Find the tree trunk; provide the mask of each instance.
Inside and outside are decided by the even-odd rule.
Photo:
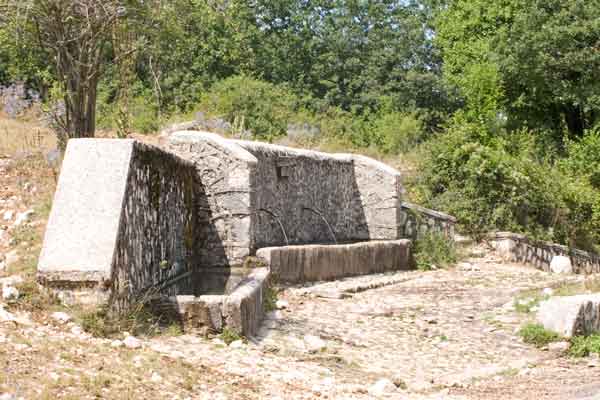
[[[585,122],[584,115],[580,106],[574,106],[570,105],[564,107],[564,112],[565,120],[569,133],[570,137],[582,137],[584,133],[585,127]]]

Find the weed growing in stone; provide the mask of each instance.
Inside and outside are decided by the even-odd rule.
[[[225,327],[220,335],[219,334],[220,339],[228,345],[233,342],[238,340],[242,340],[243,338],[239,333],[227,327]]]
[[[520,329],[519,334],[523,339],[525,343],[532,344],[539,348],[547,345],[552,342],[560,341],[561,337],[554,332],[548,330],[541,325],[537,324],[529,323],[524,326]]]
[[[416,265],[419,270],[427,271],[437,268],[446,267],[457,262],[458,258],[457,251],[454,242],[445,237],[443,234],[436,232],[425,232],[415,242],[413,248],[413,254]]]
[[[265,287],[263,294],[263,307],[266,313],[268,312],[276,310],[276,304],[278,297],[278,293],[277,289],[270,285]]]
[[[593,353],[600,354],[600,334],[595,334],[587,337],[579,336],[573,337],[571,340],[571,345],[568,352],[571,356],[576,357],[584,357],[589,355]]]
[[[541,301],[547,300],[550,297],[542,294],[538,291],[528,291],[521,294],[514,299],[514,307],[516,312],[521,313],[527,314],[532,312],[534,308],[535,308],[539,305]]]
[[[81,310],[77,312],[79,321],[83,329],[94,336],[107,338],[116,337],[124,332],[128,332],[133,335],[138,336],[155,336],[161,334],[165,334],[171,336],[181,334],[181,327],[168,315],[155,312],[146,302],[138,302],[129,308],[127,311],[120,313],[111,312],[107,307],[101,307],[92,311],[86,310]]]

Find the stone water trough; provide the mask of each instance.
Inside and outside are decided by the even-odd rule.
[[[222,330],[225,326],[245,335],[253,335],[258,328],[263,314],[266,287],[274,281],[290,283],[336,279],[347,276],[409,269],[411,239],[424,230],[436,230],[453,237],[455,218],[402,202],[403,191],[399,172],[368,157],[345,154],[328,154],[261,143],[225,139],[207,132],[175,132],[165,139],[159,148],[128,139],[72,139],[68,144],[38,266],[38,277],[41,283],[56,291],[64,301],[94,306],[107,305],[117,313],[137,302],[158,299],[176,310],[185,329]]]

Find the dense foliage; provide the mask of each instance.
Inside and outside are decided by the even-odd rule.
[[[212,118],[221,118],[233,127],[230,134],[249,134],[264,140],[288,139],[307,145],[334,142],[339,150],[368,149],[389,157],[403,153],[418,163],[410,193],[418,202],[457,215],[464,230],[477,235],[490,230],[513,230],[583,248],[596,249],[600,241],[600,2],[596,0],[504,0],[496,3],[482,0],[330,0],[191,0],[153,1],[122,0],[123,10],[101,55],[105,71],[98,83],[96,112],[99,126],[112,128],[125,135],[128,131],[155,132],[172,118],[200,111]],[[0,87],[23,82],[50,103],[61,95],[55,84],[63,79],[49,48],[27,32],[36,32],[32,21],[9,18],[12,0],[0,0]],[[65,5],[70,0],[29,0],[20,3]]]

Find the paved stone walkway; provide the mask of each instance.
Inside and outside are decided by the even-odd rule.
[[[50,397],[79,398],[132,398],[203,399],[565,399],[600,400],[600,360],[594,358],[574,359],[524,344],[517,335],[518,328],[533,316],[516,312],[513,306],[515,297],[524,291],[537,291],[571,282],[581,282],[583,278],[552,275],[531,268],[505,263],[491,255],[469,259],[454,268],[429,272],[414,271],[354,278],[341,281],[286,289],[279,295],[283,309],[270,312],[258,337],[245,344],[238,342],[228,346],[219,339],[206,339],[188,335],[143,340],[140,349],[113,348],[110,340],[91,338],[73,323],[41,322],[18,325],[0,325],[0,361],[4,366],[4,377],[0,379],[0,392],[16,388],[28,398],[44,395],[50,386]],[[90,390],[91,383],[80,380],[92,376],[106,376],[106,385],[91,394],[82,394],[80,387]]]

